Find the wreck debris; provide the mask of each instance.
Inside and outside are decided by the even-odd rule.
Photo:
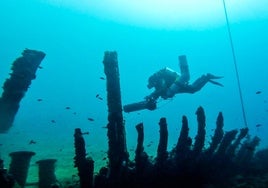
[[[212,141],[210,145],[210,146],[206,152],[207,152],[207,155],[211,156],[215,151],[222,139],[224,134],[223,128],[224,124],[224,119],[222,113],[223,112],[219,112],[216,123],[216,128],[214,132],[214,136],[212,137]]]
[[[242,139],[246,137],[248,133],[249,129],[247,127],[245,128],[240,129],[240,132],[238,136],[232,145],[231,144],[227,150],[227,156],[228,154],[230,158],[233,158],[235,155],[236,150],[240,144]]]
[[[196,112],[198,125],[198,130],[197,134],[195,138],[195,142],[193,148],[193,155],[195,156],[199,156],[204,146],[205,140],[205,136],[206,132],[205,127],[206,125],[205,120],[205,116],[204,109],[200,106],[197,110]]]
[[[215,155],[218,156],[225,156],[226,154],[226,150],[227,152],[228,146],[229,148],[232,142],[235,138],[235,137],[238,132],[237,130],[230,130],[232,131],[227,131],[224,135],[222,140],[217,151]]]
[[[259,144],[260,142],[260,138],[256,136],[255,136],[251,139],[249,135],[244,142],[237,153],[236,157],[235,159],[237,163],[246,165],[250,163],[253,158],[256,148]]]
[[[108,110],[108,126],[107,124],[108,132],[107,134],[108,138],[108,143],[109,149],[108,147],[109,169],[109,179],[115,183],[118,182],[124,170],[127,166],[129,156],[127,151],[125,134],[125,130],[122,112],[121,94],[120,87],[119,70],[117,56],[117,52],[112,52],[106,51],[105,53],[103,62],[104,66],[104,70],[106,77],[107,100]]]
[[[143,141],[144,143],[144,132],[143,123],[139,123],[141,124],[136,125],[136,129],[138,134],[137,143],[137,145],[135,153],[136,154],[135,157],[136,173],[141,176],[142,176],[143,173],[145,168],[149,165],[148,155],[147,154],[144,150]]]
[[[74,166],[78,168],[78,175],[80,179],[80,188],[92,188],[93,186],[93,179],[94,165],[94,161],[90,158],[86,158],[86,154],[85,143],[83,136],[83,134],[79,128],[76,128],[75,130],[74,137],[75,153],[74,162]]]
[[[0,133],[6,133],[12,125],[16,114],[19,108],[19,104],[21,100],[24,96],[28,89],[30,85],[32,80],[36,78],[35,74],[41,62],[45,56],[44,52],[26,49],[22,53],[22,57],[17,58],[14,62],[11,68],[12,72],[10,73],[11,77],[6,80],[3,86],[3,91],[2,95],[0,99]]]
[[[38,187],[41,188],[45,188],[52,187],[52,186],[57,184],[57,181],[55,173],[55,164],[57,160],[55,159],[44,159],[36,162],[38,165],[39,173],[38,171],[39,178]]]
[[[159,169],[162,169],[164,165],[164,164],[168,158],[167,146],[168,142],[168,134],[166,118],[161,118],[159,123],[160,129],[160,136],[158,148],[157,150],[156,165]]]
[[[24,187],[26,182],[29,167],[31,158],[35,155],[35,152],[27,151],[16,151],[18,152],[13,152],[8,155],[11,157],[11,162],[9,168],[9,174],[13,175],[13,176],[17,182],[21,187]]]
[[[191,150],[192,140],[189,136],[189,131],[188,120],[186,116],[183,116],[182,119],[182,124],[180,134],[176,145],[172,151],[170,153],[171,159],[173,156],[174,162],[174,163],[175,168],[182,168],[183,164],[185,164],[185,161],[189,159],[189,157],[191,154]]]

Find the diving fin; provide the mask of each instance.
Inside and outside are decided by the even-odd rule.
[[[208,80],[208,82],[209,82],[216,85],[223,87],[224,87],[224,85],[218,82],[212,80]]]
[[[216,76],[212,74],[208,73],[206,74],[208,75],[206,75],[208,79],[219,79],[224,77],[222,76]]]

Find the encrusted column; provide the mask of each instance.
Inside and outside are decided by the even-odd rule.
[[[30,86],[32,80],[36,78],[35,74],[41,62],[45,56],[44,52],[26,49],[22,53],[22,57],[17,58],[14,62],[12,66],[12,70],[10,78],[6,79],[6,80],[3,86],[3,91],[2,95],[0,99],[0,133],[6,133],[12,125],[16,114],[19,108],[19,104],[21,100]]]
[[[80,179],[80,188],[92,188],[93,186],[93,179],[94,165],[94,161],[90,158],[86,158],[86,154],[85,143],[84,139],[82,135],[83,135],[80,128],[76,128],[75,130],[74,137],[75,153],[74,162],[74,166],[78,168],[78,175]]]
[[[238,136],[232,145],[230,145],[226,152],[229,157],[232,158],[234,157],[236,153],[236,149],[238,148],[241,143],[241,140],[247,136],[249,130],[247,127],[245,128],[240,129],[240,132]]]
[[[160,129],[160,138],[157,151],[156,164],[156,166],[161,167],[163,166],[166,161],[168,157],[167,147],[168,141],[168,132],[166,118],[161,118],[159,123]]]
[[[40,160],[36,162],[38,164],[39,170],[38,175],[39,173],[39,182],[38,187],[41,188],[46,188],[54,186],[57,184],[57,181],[55,173],[55,164],[57,160],[55,159],[43,159],[45,160]]]
[[[190,151],[190,147],[192,143],[192,139],[189,136],[189,130],[188,121],[186,116],[183,116],[182,119],[182,127],[181,129],[179,138],[177,144],[175,148],[175,159],[177,163],[180,162],[184,161],[188,156]]]
[[[144,148],[143,144],[144,140],[144,130],[143,123],[139,123],[141,124],[136,125],[136,129],[138,134],[137,145],[137,147],[135,153],[136,154],[135,157],[136,167],[137,175],[140,176],[141,176],[144,170],[145,166],[149,164],[148,157],[147,153],[145,151],[144,153]]]
[[[215,155],[217,157],[222,157],[226,155],[226,151],[233,141],[238,132],[237,130],[233,130],[231,131],[227,131],[224,136]]]
[[[127,166],[129,156],[127,151],[126,142],[125,128],[124,123],[122,112],[122,108],[120,86],[119,69],[118,65],[117,54],[116,52],[112,52],[106,51],[105,53],[103,62],[104,66],[104,70],[106,77],[107,100],[108,110],[108,126],[107,124],[108,131],[107,136],[108,134],[108,145],[109,171],[110,169],[109,177],[111,180],[116,182],[121,177],[125,167]]]
[[[224,124],[224,119],[221,111],[218,115],[216,123],[216,128],[214,132],[214,134],[212,138],[212,143],[211,141],[210,146],[206,152],[209,156],[212,156],[213,155],[215,151],[222,139],[224,134],[223,128]]]
[[[198,130],[197,134],[195,138],[195,142],[193,148],[193,155],[196,157],[198,157],[200,153],[201,153],[204,146],[206,130],[205,129],[206,124],[205,119],[206,119],[204,109],[200,106],[197,110],[196,112],[198,124]]]
[[[24,187],[25,185],[28,173],[29,165],[30,165],[30,161],[33,155],[35,155],[35,153],[30,151],[16,151],[18,152],[13,152],[9,154],[11,158],[11,164],[10,162],[9,172],[15,179],[21,187]]]

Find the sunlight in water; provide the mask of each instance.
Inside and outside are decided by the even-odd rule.
[[[55,5],[71,8],[102,19],[109,20],[126,24],[135,25],[146,27],[172,28],[185,27],[203,27],[225,23],[224,16],[223,5],[222,0],[144,0],[69,0],[47,0]],[[254,17],[258,14],[267,14],[268,1],[259,0],[257,4],[255,0],[239,0],[235,1],[225,0],[229,12],[233,19],[243,19],[245,13],[246,15],[246,19],[253,16]]]

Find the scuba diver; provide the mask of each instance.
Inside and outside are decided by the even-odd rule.
[[[219,86],[224,86],[220,83],[213,80],[222,78],[222,76],[216,76],[212,74],[208,73],[202,76],[197,79],[191,84],[189,84],[190,76],[187,60],[185,55],[181,55],[183,56],[179,56],[179,63],[181,74],[179,75],[178,73],[167,67],[160,70],[149,77],[147,86],[149,90],[153,88],[156,89],[149,95],[145,97],[145,101],[140,102],[127,105],[124,106],[124,112],[130,112],[135,111],[143,109],[156,110],[156,103],[159,97],[164,99],[173,98],[175,94],[182,93],[194,93],[200,90],[209,82]]]

